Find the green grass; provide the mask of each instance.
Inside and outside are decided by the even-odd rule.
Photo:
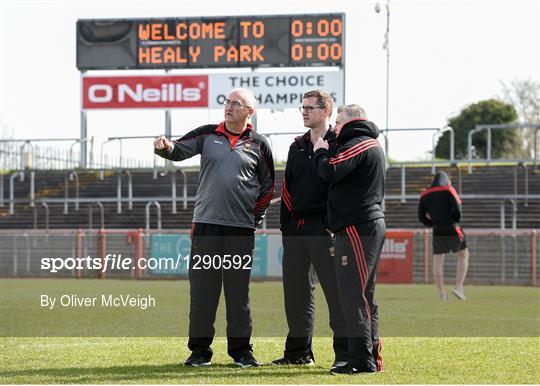
[[[2,366],[0,373],[0,383],[173,383],[282,384],[379,383],[386,384],[441,383],[448,384],[457,383],[474,384],[539,383],[539,338],[384,338],[383,356],[386,370],[379,374],[356,376],[334,376],[327,374],[332,358],[330,338],[315,338],[316,365],[312,367],[274,367],[267,364],[259,368],[239,369],[231,364],[231,359],[226,356],[225,338],[218,338],[213,345],[215,353],[212,366],[208,368],[188,368],[181,365],[181,360],[187,357],[186,338],[1,338]],[[266,363],[279,356],[282,350],[282,339],[272,338],[254,338],[254,348],[258,359]]]
[[[327,371],[333,360],[327,310],[319,287],[316,292],[317,312],[314,346],[316,366],[304,368],[264,366],[260,368],[243,370],[234,367],[226,353],[223,298],[218,311],[213,366],[203,369],[186,368],[180,364],[188,355],[186,335],[189,287],[185,281],[143,281],[48,279],[1,279],[0,284],[0,360],[0,383],[170,383],[297,384],[363,383],[401,384],[406,383],[456,383],[479,384],[539,383],[540,379],[540,289],[527,287],[466,286],[468,301],[439,302],[432,285],[379,285],[377,291],[380,308],[385,371],[379,374],[358,376],[330,376]],[[253,344],[256,357],[267,364],[281,355],[286,331],[281,282],[266,282],[251,284],[251,301],[254,330]],[[156,308],[144,310],[95,308],[85,309],[56,308],[48,311],[39,308],[39,296],[42,292],[54,296],[73,293],[83,296],[98,296],[104,293],[121,294],[150,294],[156,298]]]

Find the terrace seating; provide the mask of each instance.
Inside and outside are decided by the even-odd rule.
[[[105,171],[103,181],[98,170],[77,170],[80,185],[79,196],[84,202],[79,203],[79,210],[75,210],[75,203],[69,203],[68,214],[64,214],[65,179],[69,170],[35,171],[35,199],[46,201],[49,207],[49,228],[89,228],[89,207],[92,206],[92,225],[95,229],[100,226],[99,209],[95,202],[101,202],[105,210],[105,228],[145,228],[145,209],[148,201],[157,200],[161,207],[162,228],[190,228],[198,179],[198,169],[186,169],[188,202],[187,209],[183,209],[183,175],[176,171],[176,214],[172,214],[173,206],[171,202],[173,172],[154,174],[152,170],[131,170],[132,184],[132,194],[135,199],[130,210],[127,202],[122,202],[122,213],[117,213],[118,172],[114,170]],[[517,186],[517,194],[525,194],[525,169],[520,166],[475,166],[471,173],[464,167],[441,168],[449,174],[457,190],[463,195],[479,194],[500,195],[512,195]],[[404,203],[400,201],[401,187],[401,168],[392,167],[387,170],[385,211],[388,228],[412,228],[421,226],[417,219],[417,199],[409,199]],[[24,201],[15,204],[15,214],[9,215],[9,175],[3,175],[4,195],[4,206],[0,208],[0,229],[33,229],[34,208],[29,206],[30,174],[26,171],[24,183],[17,178],[14,185],[15,199]],[[503,198],[478,199],[463,199],[463,228],[500,228],[500,208]],[[432,179],[431,167],[406,167],[405,194],[416,196],[429,186]],[[526,204],[524,200],[517,201],[517,228],[540,228],[540,199],[530,199]],[[528,168],[529,194],[540,194],[540,171]],[[267,228],[279,228],[279,203],[271,206],[267,214]],[[128,199],[128,176],[126,172],[121,172],[121,194],[123,199]],[[279,197],[284,170],[276,170],[275,197]],[[39,203],[37,208],[37,228],[45,228],[44,210]],[[512,212],[511,203],[506,202],[506,227],[511,228]],[[70,199],[75,197],[75,181],[68,181],[68,192]],[[151,206],[150,228],[156,228],[156,209]]]

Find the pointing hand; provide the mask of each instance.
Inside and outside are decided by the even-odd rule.
[[[164,149],[168,151],[174,147],[173,143],[168,138],[163,135],[161,135],[154,140],[153,145],[155,149],[160,150]]]

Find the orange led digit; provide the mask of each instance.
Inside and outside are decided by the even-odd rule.
[[[328,35],[329,31],[329,24],[328,20],[322,19],[317,24],[317,31],[320,36],[324,37]]]
[[[291,56],[294,61],[299,61],[303,59],[303,47],[299,44],[294,44],[291,48]]]
[[[340,36],[342,33],[342,21],[339,19],[334,19],[330,24],[330,31],[333,36]]]
[[[339,44],[335,43],[331,45],[330,50],[330,55],[333,60],[337,61],[342,59],[342,46]]]
[[[295,37],[300,37],[303,33],[303,25],[301,21],[299,20],[294,20],[291,24],[291,34]]]

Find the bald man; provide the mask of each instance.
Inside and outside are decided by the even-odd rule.
[[[211,346],[215,332],[214,323],[222,286],[224,291],[226,305],[228,352],[235,364],[243,368],[261,365],[254,357],[250,341],[252,330],[248,292],[254,245],[254,230],[261,223],[274,193],[274,169],[272,153],[266,138],[255,132],[249,122],[256,109],[256,98],[251,91],[244,89],[233,89],[224,102],[224,119],[221,123],[204,125],[173,141],[163,136],[156,138],[154,144],[156,154],[173,161],[182,161],[197,154],[201,154],[201,166],[193,216],[191,257],[189,267],[190,295],[190,318],[188,347],[193,353],[183,362],[187,366],[210,366],[213,353]],[[206,264],[210,258],[211,264]]]

